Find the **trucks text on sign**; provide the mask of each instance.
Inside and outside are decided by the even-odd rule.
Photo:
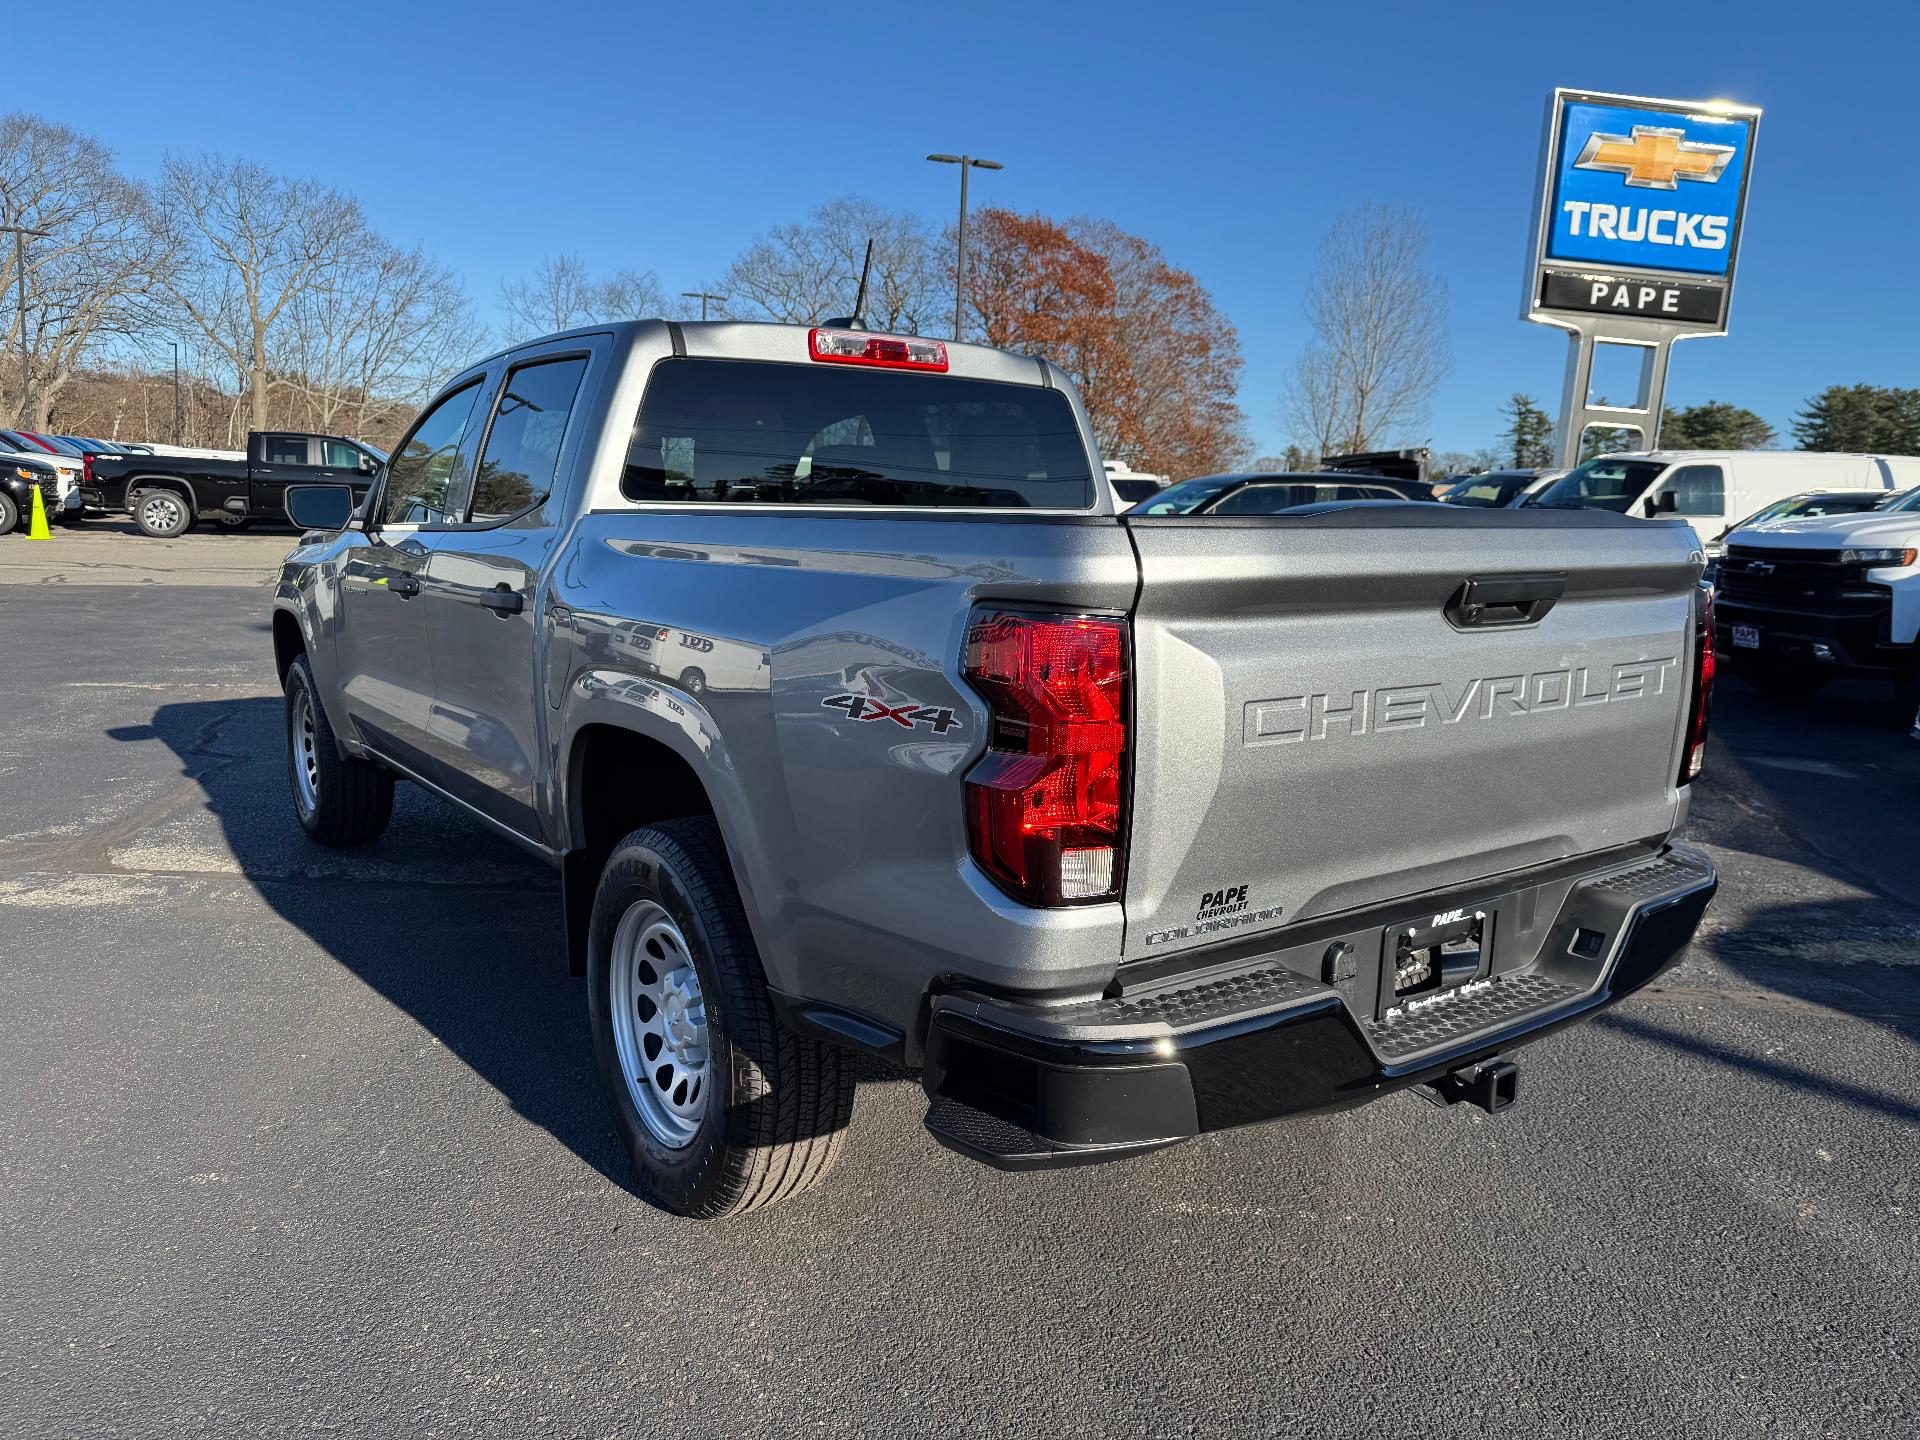
[[[1554,168],[1554,190],[1546,251],[1548,261],[1678,271],[1726,278],[1732,266],[1753,121],[1746,116],[1661,111],[1616,105],[1570,103],[1564,108]]]

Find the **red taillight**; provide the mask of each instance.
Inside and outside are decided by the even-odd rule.
[[[93,482],[93,474],[92,470],[93,460],[93,455],[89,453],[83,456],[83,483],[91,486]]]
[[[809,331],[810,354],[814,360],[925,371],[946,372],[948,368],[947,348],[943,342],[923,338],[873,334],[864,331],[817,329]]]
[[[1714,595],[1711,589],[1702,587],[1695,607],[1694,680],[1689,710],[1682,764],[1677,784],[1689,784],[1702,771],[1704,760],[1704,748],[1707,739],[1712,688],[1716,665],[1714,630]]]
[[[1033,905],[1053,905],[1108,899],[1119,892],[1122,875],[1127,736],[1126,629],[1123,620],[996,613],[978,616],[968,630],[964,676],[989,702],[993,716],[988,751],[966,776],[965,793],[971,851],[976,861],[1008,892]]]

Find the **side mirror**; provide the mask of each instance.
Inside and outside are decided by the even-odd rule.
[[[295,525],[303,529],[338,531],[344,529],[353,515],[355,503],[351,487],[339,484],[309,484],[289,487],[286,493],[286,507],[289,517]]]
[[[1678,495],[1676,491],[1669,490],[1661,493],[1657,499],[1657,511],[1662,514],[1678,514]]]
[[[377,473],[379,468],[379,462],[369,455],[362,454],[358,462],[357,470],[360,475],[371,477]]]

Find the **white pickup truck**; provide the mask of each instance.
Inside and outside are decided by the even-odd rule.
[[[1760,690],[1787,696],[1804,695],[1842,674],[1886,678],[1894,684],[1904,723],[1920,705],[1920,488],[1879,509],[1855,514],[1768,521],[1732,531],[1717,579],[1719,640],[1730,667]]]

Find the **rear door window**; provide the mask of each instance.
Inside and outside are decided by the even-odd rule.
[[[843,366],[674,358],[655,365],[637,418],[621,487],[633,501],[965,508],[1086,509],[1093,501],[1092,469],[1071,405],[1061,392],[1040,387]]]
[[[586,356],[570,356],[520,365],[508,373],[477,471],[471,519],[484,523],[501,521],[524,512],[543,502],[552,491],[558,469],[562,444],[587,361]]]
[[[270,434],[263,437],[262,446],[262,459],[265,464],[275,465],[309,466],[309,438],[303,435],[288,435]]]

